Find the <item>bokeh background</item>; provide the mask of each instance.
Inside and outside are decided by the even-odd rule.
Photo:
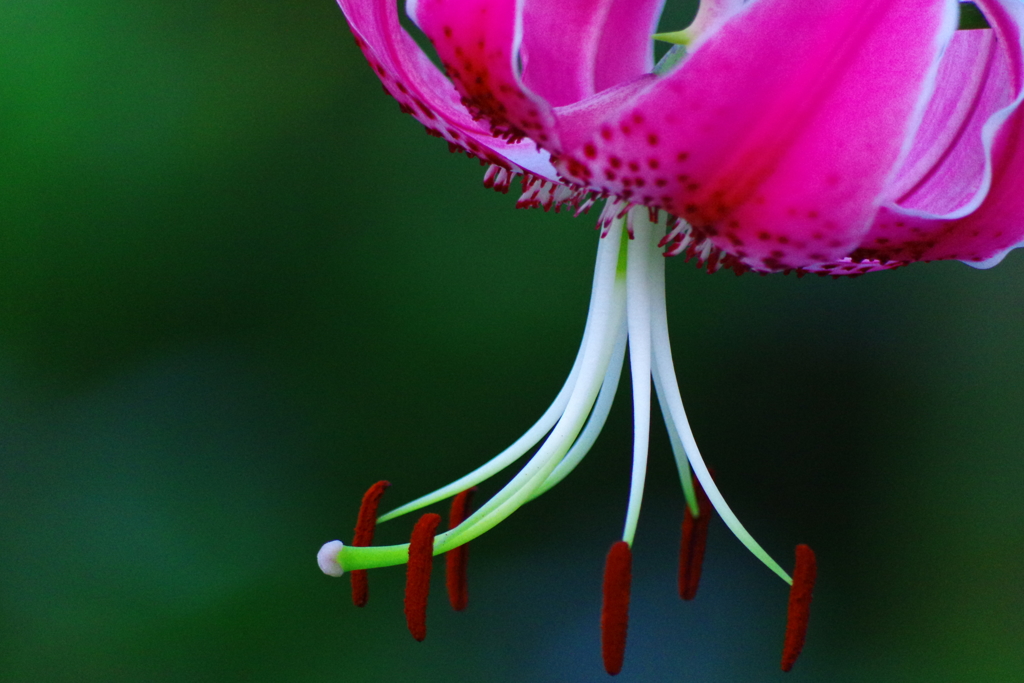
[[[426,642],[412,642],[402,620],[402,568],[375,571],[367,609],[350,605],[347,582],[322,576],[313,558],[321,542],[350,535],[362,490],[379,478],[394,482],[385,502],[403,502],[454,478],[506,446],[544,410],[569,369],[583,325],[596,240],[593,219],[513,210],[514,199],[480,188],[481,168],[427,136],[384,95],[331,1],[215,0],[5,0],[0,5],[0,679],[6,683],[121,681],[601,681],[598,624],[603,556],[621,528],[628,484],[630,419],[626,386],[595,450],[570,479],[471,546],[469,610],[451,614],[437,576]],[[735,510],[767,548],[788,566],[797,541],[817,548],[821,571],[807,649],[788,681],[1024,681],[1024,254],[982,273],[957,263],[921,265],[855,280],[703,274],[677,258],[668,263],[670,314],[680,382],[696,434]],[[673,592],[682,503],[663,429],[655,422],[650,481],[635,552],[634,602],[624,681],[777,681],[787,589],[714,522],[699,599],[684,605]],[[380,528],[382,542],[406,539],[410,525],[403,519]],[[689,9],[672,5],[671,29]]]

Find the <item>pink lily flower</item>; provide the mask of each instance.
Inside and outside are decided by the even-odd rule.
[[[752,0],[704,0],[690,28],[660,37],[679,43],[655,66],[652,40],[663,0],[408,0],[407,13],[435,46],[448,77],[441,73],[400,25],[393,0],[339,0],[359,45],[388,92],[431,133],[488,165],[484,184],[505,192],[517,176],[524,187],[518,206],[586,210],[597,200],[605,201],[589,316],[579,354],[561,392],[538,422],[506,450],[460,479],[377,518],[383,481],[366,492],[353,544],[326,543],[317,558],[326,574],[352,571],[356,604],[366,603],[366,568],[409,563],[406,609],[410,630],[422,640],[431,555],[447,553],[452,605],[465,606],[465,544],[562,480],[584,457],[602,428],[614,397],[628,344],[634,411],[633,469],[624,531],[609,553],[604,585],[602,648],[607,672],[621,670],[626,637],[631,553],[644,488],[653,383],[668,430],[686,501],[681,549],[680,594],[690,600],[696,593],[709,517],[714,509],[743,545],[791,587],[782,668],[789,671],[802,648],[815,573],[814,553],[800,544],[792,577],[762,549],[731,511],[697,449],[677,387],[666,322],[663,255],[683,254],[711,272],[719,270],[857,275],[928,260],[957,259],[977,267],[991,267],[1024,241],[1024,192],[1016,185],[1024,175],[1024,5],[1018,0],[977,0],[988,28],[957,31],[959,4],[953,0]],[[450,529],[436,535],[437,515],[423,515],[409,544],[371,547],[373,526],[456,495]],[[536,448],[526,464],[498,493],[469,515],[467,491]]]

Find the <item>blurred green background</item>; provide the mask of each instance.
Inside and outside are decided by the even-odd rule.
[[[471,546],[469,611],[452,615],[437,576],[426,642],[412,642],[402,620],[402,568],[375,571],[367,609],[351,607],[347,583],[320,574],[313,557],[324,540],[349,537],[363,489],[381,477],[394,482],[384,504],[403,502],[456,477],[506,446],[544,410],[569,369],[584,321],[595,242],[593,219],[513,210],[514,199],[480,188],[481,168],[429,137],[385,98],[332,2],[57,0],[5,0],[0,6],[0,681],[11,683],[118,681],[602,681],[597,628],[602,557],[620,530],[628,485],[630,418],[625,385],[604,435],[573,477]],[[807,541],[819,552],[820,576],[807,649],[788,681],[1024,681],[1024,419],[1024,255],[1016,253],[990,272],[951,263],[923,265],[855,280],[703,274],[676,258],[668,263],[670,314],[680,380],[695,432],[731,504],[765,546],[788,566],[794,543]],[[787,589],[714,522],[700,597],[684,605],[673,593],[681,500],[661,424],[655,423],[647,498],[635,549],[632,623],[623,681],[777,681]],[[405,519],[380,528],[379,541],[401,541],[410,531]]]

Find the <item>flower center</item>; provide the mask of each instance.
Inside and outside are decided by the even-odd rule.
[[[700,454],[683,408],[672,359],[667,323],[663,256],[684,250],[707,262],[716,258],[709,243],[687,225],[661,211],[610,199],[598,223],[601,232],[589,311],[580,349],[566,383],[546,412],[522,437],[487,463],[455,481],[376,518],[376,506],[388,482],[373,485],[364,498],[354,543],[329,542],[317,557],[324,572],[336,576],[347,570],[353,573],[353,600],[361,607],[367,600],[365,569],[408,563],[406,613],[411,633],[420,641],[426,634],[425,613],[432,555],[447,553],[449,597],[456,610],[466,606],[465,545],[504,520],[522,505],[552,489],[577,466],[593,445],[606,420],[619,383],[628,344],[633,401],[633,460],[628,502],[621,538],[608,556],[602,621],[604,658],[608,673],[616,673],[622,664],[628,610],[630,553],[639,519],[647,468],[652,382],[661,407],[686,502],[680,558],[679,591],[683,599],[692,599],[697,591],[708,525],[713,508],[742,544],[792,588],[791,625],[783,661],[790,667],[801,647],[813,578],[798,561],[799,581],[795,582],[748,533],[723,498]],[[375,523],[392,520],[455,496],[449,530],[434,534],[440,518],[431,512],[420,517],[409,545],[371,546]],[[536,448],[534,453],[516,475],[472,514],[468,514],[468,491]]]

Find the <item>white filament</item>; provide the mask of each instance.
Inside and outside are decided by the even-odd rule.
[[[623,539],[632,546],[640,513],[648,459],[652,378],[691,515],[700,515],[690,467],[725,524],[754,555],[789,584],[793,580],[752,537],[735,516],[715,484],[699,452],[683,406],[672,361],[666,313],[664,263],[657,244],[666,231],[660,220],[651,222],[646,207],[622,207],[620,203],[609,203],[600,221],[607,234],[600,240],[588,316],[581,345],[569,377],[551,406],[524,435],[490,461],[452,483],[383,515],[378,521],[386,521],[454,495],[490,477],[525,454],[547,434],[547,438],[521,470],[493,497],[455,528],[435,537],[434,554],[444,553],[475,538],[497,525],[525,503],[549,490],[574,469],[590,449],[605,423],[618,386],[628,339],[634,416],[633,461]],[[322,547],[317,559],[322,572],[340,577],[343,563],[355,569],[403,563],[408,559],[408,545],[346,548],[338,540]],[[624,229],[627,220],[633,239],[626,240]]]
[[[641,508],[648,458],[651,404],[651,304],[652,268],[664,267],[663,261],[654,250],[660,235],[655,234],[655,226],[648,220],[646,207],[633,207],[629,217],[634,239],[628,250],[627,275],[627,313],[631,378],[633,398],[633,459],[627,512],[622,538],[632,546]]]
[[[469,541],[490,529],[518,508],[540,487],[569,450],[579,434],[595,402],[612,355],[615,339],[625,308],[625,284],[618,271],[622,221],[616,221],[609,235],[599,244],[590,316],[593,320],[593,335],[587,339],[580,373],[564,412],[545,442],[519,473],[494,496],[456,528],[435,537],[435,552],[441,552]]]
[[[653,288],[655,299],[652,309],[652,335],[655,381],[663,408],[671,417],[672,423],[696,477],[724,523],[750,552],[787,583],[792,583],[792,578],[768,554],[743,526],[726,502],[711,476],[701,456],[685,413],[674,369],[668,332],[665,300],[664,273],[663,268],[659,274],[661,282]]]

